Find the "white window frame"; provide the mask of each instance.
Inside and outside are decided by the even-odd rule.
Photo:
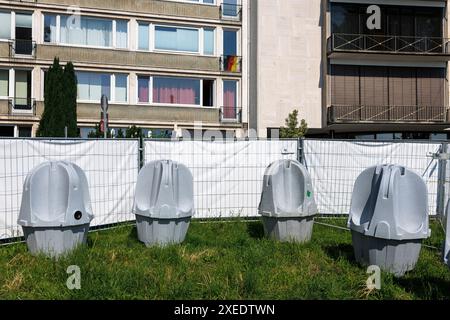
[[[224,107],[224,82],[227,81],[235,81],[237,82],[236,87],[237,100],[236,101],[236,108],[238,109],[242,108],[241,105],[241,79],[237,78],[222,78],[222,90],[221,97],[222,95],[221,107]]]
[[[128,73],[114,72],[98,72],[86,70],[77,70],[74,72],[79,73],[101,74],[105,74],[110,76],[110,94],[109,92],[110,99],[108,102],[113,105],[120,105],[127,104],[127,106],[130,102],[130,89],[129,91],[130,83],[130,74]],[[127,100],[125,101],[118,102],[115,98],[115,89],[116,91],[115,82],[115,78],[117,74],[126,75],[127,77]],[[78,86],[77,89],[77,103],[99,103],[99,101],[95,100],[89,100],[79,99],[78,96]]]
[[[175,107],[196,108],[200,108],[215,109],[219,108],[217,104],[217,78],[211,78],[189,77],[184,77],[168,75],[159,75],[138,74],[136,78],[136,88],[135,93],[137,98],[136,100],[138,105],[148,106],[167,107]],[[199,101],[199,105],[193,104],[180,104],[160,103],[154,102],[153,97],[153,81],[155,77],[170,78],[191,79],[200,81]],[[210,80],[214,81],[213,88],[213,106],[203,106],[203,80]],[[141,77],[149,77],[149,102],[139,102],[139,93],[138,78]]]
[[[43,12],[42,14],[41,35],[40,40],[43,45],[54,45],[70,47],[80,47],[85,48],[104,49],[127,50],[130,50],[130,19],[106,18],[88,15],[83,15],[80,17],[94,18],[106,20],[110,20],[112,23],[112,27],[111,31],[112,33],[112,37],[111,46],[107,47],[103,46],[97,46],[77,44],[63,43],[61,41],[61,31],[60,33],[61,25],[61,16],[66,14],[62,14],[51,12]],[[52,15],[56,16],[56,36],[55,34],[56,42],[45,42],[45,15]],[[117,20],[123,20],[127,22],[127,48],[117,47]]]
[[[7,95],[5,96],[0,95],[0,100],[6,100],[10,98],[10,93],[11,85],[10,87],[11,70],[14,70],[9,68],[0,67],[0,71],[4,71],[7,72],[8,76],[8,80]]]

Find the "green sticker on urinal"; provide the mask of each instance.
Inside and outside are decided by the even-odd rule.
[[[307,194],[306,194],[308,198],[311,197],[312,193],[313,192],[307,191]]]

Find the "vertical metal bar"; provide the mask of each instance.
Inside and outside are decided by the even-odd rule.
[[[438,162],[438,175],[437,196],[436,213],[438,218],[442,220],[445,215],[446,197],[446,174],[447,160],[441,158]],[[442,154],[448,153],[448,143],[442,143],[441,152]]]

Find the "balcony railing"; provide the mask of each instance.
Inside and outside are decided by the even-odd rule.
[[[241,73],[242,71],[242,58],[243,57],[230,55],[220,56],[220,67],[221,71],[226,72]]]
[[[35,99],[29,98],[14,98],[9,100],[9,115],[36,115],[36,103]]]
[[[328,119],[329,123],[354,123],[363,122],[367,123],[374,122],[382,123],[399,122],[424,123],[447,123],[448,107],[442,106],[360,106],[338,105],[334,105],[328,108]]]
[[[10,40],[10,57],[22,56],[35,57],[36,55],[36,42],[31,40],[12,39],[14,40]]]
[[[241,108],[233,107],[227,107],[223,106],[220,110],[220,122],[225,123],[241,123],[242,121],[242,110]]]
[[[220,7],[220,15],[222,19],[227,19],[241,21],[242,19],[242,6],[240,5],[223,3]]]
[[[450,54],[449,45],[450,39],[446,38],[432,37],[390,36],[378,35],[356,34],[349,34],[335,33],[328,39],[328,48],[329,52],[347,51],[360,52],[375,52],[398,53],[432,54],[438,55],[436,54],[446,55]]]

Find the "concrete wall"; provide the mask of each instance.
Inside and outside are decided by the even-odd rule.
[[[279,127],[284,125],[284,120],[291,111],[298,108],[300,118],[306,119],[310,128],[321,128],[323,124],[322,119],[322,90],[323,86],[322,71],[322,41],[321,0],[258,0],[257,53],[257,100],[258,135],[262,137],[266,136],[268,127]]]

